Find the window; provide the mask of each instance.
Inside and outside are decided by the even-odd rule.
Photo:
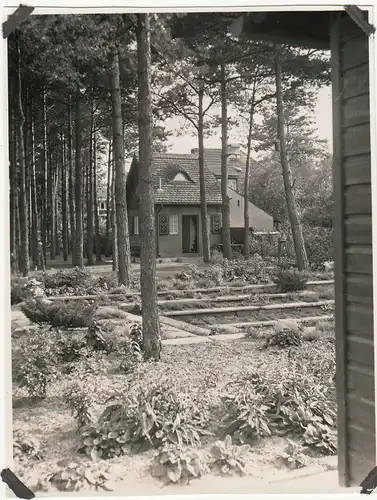
[[[105,209],[105,202],[101,201],[103,202],[100,202],[100,209],[103,210]]]
[[[228,187],[236,191],[237,189],[237,179],[228,179]]]
[[[183,172],[178,172],[172,180],[172,182],[190,182],[190,180],[187,175]]]
[[[169,234],[174,235],[178,234],[178,215],[171,215],[169,218]]]
[[[134,216],[133,221],[133,234],[138,235],[139,233],[139,218],[138,216]]]
[[[211,215],[211,233],[214,234],[220,234],[222,231],[222,225],[221,214],[215,214]]]

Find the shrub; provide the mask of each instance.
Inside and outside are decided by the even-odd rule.
[[[249,242],[249,249],[250,255],[258,254],[263,257],[276,257],[278,252],[278,242],[277,235],[269,234],[268,233],[264,235],[250,235]]]
[[[66,391],[63,396],[63,400],[70,408],[72,414],[77,422],[79,430],[80,429],[92,423],[93,419],[90,410],[91,400],[88,395],[88,391],[81,386],[78,382],[74,382]]]
[[[18,370],[17,379],[21,387],[26,389],[30,397],[34,399],[44,399],[46,396],[47,388],[48,384],[57,379],[57,372],[54,363],[43,353],[30,352],[28,359],[21,363]]]
[[[14,459],[20,462],[25,462],[31,459],[34,460],[41,460],[40,445],[37,439],[26,436],[25,433],[20,430],[13,431],[13,455]]]
[[[152,476],[160,478],[165,483],[169,483],[188,484],[191,478],[198,478],[210,471],[209,468],[197,451],[190,448],[178,446],[166,445],[155,455],[151,467]]]
[[[77,268],[61,270],[53,272],[41,273],[40,280],[44,283],[45,289],[47,295],[54,295],[56,294],[61,295],[70,294],[84,291],[90,283],[91,275],[89,269],[76,267]]]
[[[303,225],[303,233],[307,255],[309,262],[314,268],[318,269],[322,267],[324,262],[333,260],[333,252],[332,229],[330,228],[319,226]]]
[[[309,277],[306,272],[295,269],[279,269],[273,277],[273,282],[277,285],[280,292],[293,292],[297,291],[304,290],[308,281]]]
[[[96,306],[85,301],[59,302],[57,301],[50,304],[43,303],[39,301],[28,301],[21,306],[21,308],[26,317],[33,322],[40,324],[47,323],[54,327],[77,328],[81,328],[88,327],[92,322],[96,307]]]
[[[224,441],[216,441],[215,443],[211,448],[210,452],[213,459],[211,465],[215,470],[219,471],[223,476],[231,473],[234,471],[242,475],[247,473],[247,455],[250,451],[250,446],[246,444],[240,446],[233,444],[231,436],[227,435]]]
[[[109,485],[109,477],[110,468],[108,464],[101,462],[94,463],[92,462],[86,462],[80,463],[67,460],[62,460],[57,465],[54,471],[44,476],[38,483],[38,488],[47,492],[49,484],[53,485],[60,491],[66,491],[70,492],[77,491],[84,489],[112,491]]]
[[[282,321],[276,325],[273,329],[272,333],[268,336],[265,343],[265,347],[269,347],[274,346],[282,348],[290,347],[295,346],[301,346],[303,339],[303,335],[297,323],[292,322],[286,323]]]
[[[269,282],[269,277],[265,268],[265,263],[260,255],[255,255],[246,261],[244,258],[235,259],[229,262],[227,259],[223,259],[205,270],[204,275],[207,278],[211,279],[216,285],[220,285],[223,281],[232,282],[239,280],[240,281],[254,284]]]
[[[11,305],[15,305],[20,303],[28,299],[29,295],[27,290],[26,290],[24,285],[25,285],[24,281],[23,281],[19,279],[12,279],[11,288]]]

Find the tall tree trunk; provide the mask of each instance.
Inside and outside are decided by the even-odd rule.
[[[32,232],[31,215],[31,192],[30,169],[30,128],[28,122],[28,116],[30,105],[30,91],[28,87],[25,87],[23,94],[23,101],[25,105],[26,112],[24,128],[24,140],[25,162],[25,178],[26,200],[26,205],[28,225],[27,229],[28,233],[29,249],[29,264],[30,266],[31,252],[31,247],[30,243],[32,239],[31,230]]]
[[[91,103],[90,129],[89,144],[89,160],[88,165],[87,188],[87,236],[86,240],[87,252],[87,263],[90,267],[94,265],[94,258],[93,251],[94,243],[93,220],[93,136],[94,114],[93,103]]]
[[[61,209],[62,217],[62,236],[63,258],[65,262],[68,261],[68,209],[67,186],[67,172],[65,139],[64,134],[62,129],[61,136],[61,197],[62,211]]]
[[[55,175],[56,175],[54,166],[53,161],[53,151],[54,143],[49,151],[48,172],[48,203],[49,225],[49,232],[50,254],[50,259],[55,260],[56,251],[55,248],[55,204],[54,193]]]
[[[250,108],[249,119],[249,124],[247,142],[247,153],[245,174],[244,183],[244,255],[247,260],[250,256],[250,251],[249,230],[250,226],[249,211],[249,185],[250,177],[251,155],[251,144],[253,128],[254,114],[255,101],[256,89],[256,78],[254,78],[252,95]]]
[[[151,60],[149,14],[138,14],[137,33],[138,75],[138,92],[139,142],[139,184],[138,188],[139,202],[140,232],[141,251],[140,262],[140,272],[142,311],[144,355],[146,359],[160,360],[161,342],[156,282],[156,240],[154,206],[152,188],[152,121],[151,98]]]
[[[45,87],[43,87],[43,143],[42,166],[42,197],[41,228],[42,249],[44,262],[46,265],[47,255],[48,227],[48,200],[47,202],[48,192],[47,186],[48,180],[48,157],[47,134],[47,95]]]
[[[29,114],[30,126],[30,145],[31,149],[30,164],[31,197],[31,225],[32,229],[31,236],[31,251],[33,266],[34,269],[38,269],[39,264],[38,247],[39,236],[38,217],[38,204],[36,180],[35,161],[35,131],[33,107],[33,103],[30,102]]]
[[[221,66],[221,128],[222,132],[221,143],[222,147],[221,160],[221,182],[222,204],[222,233],[223,253],[223,257],[229,260],[232,260],[232,253],[230,229],[230,202],[228,194],[228,127],[227,104],[227,86],[225,65],[223,63]]]
[[[16,149],[17,145],[16,134],[15,105],[13,96],[10,95],[9,104],[10,108],[9,119],[9,158],[10,160],[9,165],[10,187],[10,242],[11,264],[11,269],[12,273],[18,272],[18,255],[16,238],[17,228],[16,230],[17,210],[17,154]]]
[[[112,214],[111,202],[111,198],[112,188],[111,190],[112,182],[112,173],[113,169],[111,157],[112,144],[110,139],[109,145],[108,158],[107,186],[106,207],[106,257],[109,257],[111,254],[111,247],[110,230],[112,226],[111,220]]]
[[[101,261],[102,254],[101,243],[101,239],[99,223],[98,205],[97,190],[97,139],[96,132],[94,132],[93,141],[93,201],[95,224],[95,241],[96,259],[97,263]]]
[[[112,159],[112,175],[111,198],[111,216],[112,238],[112,267],[113,271],[118,271],[118,247],[117,230],[116,215],[115,192],[115,162],[113,157]]]
[[[276,79],[277,118],[278,136],[280,147],[280,157],[282,168],[288,215],[290,222],[294,244],[298,267],[301,271],[309,267],[302,230],[301,224],[296,203],[292,180],[292,176],[287,154],[284,119],[284,110],[282,94],[281,69],[280,50],[280,46],[274,44],[274,63]]]
[[[208,222],[207,202],[206,191],[205,173],[204,152],[204,116],[203,107],[204,85],[202,80],[200,80],[198,98],[199,102],[198,117],[198,144],[200,188],[201,213],[203,260],[206,264],[210,262],[210,244]]]
[[[72,254],[72,263],[74,263],[74,253],[76,233],[75,226],[75,206],[74,195],[75,197],[74,188],[74,173],[72,148],[72,129],[71,106],[71,100],[69,95],[68,99],[67,110],[68,111],[67,118],[68,131],[67,144],[68,175],[68,189],[69,211],[70,235],[70,251]]]
[[[54,227],[55,249],[55,255],[58,256],[60,255],[60,244],[61,240],[60,235],[61,222],[60,220],[59,197],[59,183],[62,172],[61,165],[62,167],[60,156],[57,150],[55,157],[55,178],[53,195],[54,199]]]
[[[29,226],[27,206],[26,173],[26,167],[24,143],[24,131],[25,117],[22,102],[22,90],[21,67],[21,59],[20,42],[17,38],[17,61],[18,83],[18,128],[19,132],[18,136],[19,152],[19,163],[20,167],[19,182],[19,209],[20,231],[20,270],[24,276],[27,276],[29,272]]]
[[[129,237],[128,230],[128,221],[126,191],[126,178],[124,152],[124,147],[122,129],[122,118],[121,97],[118,50],[114,49],[111,77],[112,110],[113,120],[113,133],[115,172],[115,195],[116,215],[118,250],[118,279],[120,284],[128,287],[130,282],[130,270],[131,266]]]
[[[73,254],[73,265],[81,268],[84,266],[83,255],[83,198],[82,194],[83,190],[83,176],[81,160],[82,145],[81,128],[81,95],[80,88],[77,86],[75,102],[75,132],[76,140],[75,163],[75,246]]]

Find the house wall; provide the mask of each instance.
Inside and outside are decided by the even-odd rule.
[[[155,208],[156,218],[160,215],[178,215],[178,235],[159,235],[157,223],[156,224],[156,233],[158,240],[158,251],[160,257],[167,258],[171,257],[172,258],[190,254],[183,254],[182,249],[182,215],[198,215],[198,254],[203,255],[203,248],[201,234],[202,229],[199,206],[181,205],[175,205],[165,206],[161,208],[157,205]],[[210,234],[210,244],[221,244],[222,241],[221,234]],[[208,215],[221,213],[221,206],[208,206]],[[140,240],[140,235],[134,235],[130,234],[130,245],[139,244]],[[138,214],[137,210],[130,208],[129,213],[130,217],[139,215]],[[210,228],[210,223],[208,227]]]
[[[375,433],[375,393],[373,299],[371,190],[369,75],[368,38],[347,14],[336,13],[331,32],[334,137],[334,205],[335,304],[337,359],[338,436],[339,480],[345,486],[358,485],[376,464]]]
[[[249,207],[248,211],[249,213],[250,227],[257,231],[273,231],[274,229],[273,217],[257,207],[252,202],[248,202]],[[227,193],[230,198],[230,222],[231,228],[235,228],[244,227],[244,206],[245,200],[243,196],[230,188]]]

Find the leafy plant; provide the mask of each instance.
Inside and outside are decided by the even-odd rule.
[[[337,435],[333,425],[335,425],[333,419],[324,417],[325,423],[318,418],[309,423],[306,429],[303,437],[304,443],[316,449],[326,455],[335,455],[337,451]]]
[[[104,338],[101,327],[97,321],[93,320],[89,326],[87,332],[85,336],[85,341],[88,347],[95,351],[101,351],[110,352],[112,347],[108,341]]]
[[[82,440],[81,451],[90,454],[94,449],[98,451],[102,458],[123,454],[129,450],[129,445],[138,447],[147,445],[157,448],[162,445],[169,444],[196,446],[201,444],[201,436],[208,433],[204,429],[208,422],[208,416],[196,405],[194,401],[167,380],[147,384],[139,382],[134,384],[131,390],[125,395],[120,396],[117,403],[107,406],[96,423],[82,432]]]
[[[101,462],[85,462],[79,463],[74,461],[62,460],[57,465],[54,471],[45,475],[39,483],[38,487],[44,491],[48,490],[49,483],[54,486],[60,491],[66,491],[68,492],[79,491],[83,489],[112,491],[109,485],[109,473],[111,469],[108,464]]]
[[[45,399],[48,385],[57,379],[57,371],[53,359],[49,359],[45,352],[40,352],[30,351],[27,358],[18,366],[17,380],[22,388],[26,388],[29,396],[34,399]]]
[[[222,396],[224,414],[222,421],[226,428],[225,432],[241,442],[266,435],[279,435],[294,434],[304,439],[304,444],[314,448],[323,453],[333,453],[336,448],[336,413],[335,390],[330,386],[334,383],[329,380],[331,373],[331,363],[334,364],[333,355],[329,356],[325,363],[321,364],[319,352],[312,349],[303,350],[303,357],[300,348],[300,357],[279,357],[259,366],[256,370],[243,375],[226,386],[226,393]],[[315,366],[317,371],[312,371]]]
[[[280,268],[272,278],[273,281],[277,286],[280,292],[293,292],[297,291],[304,290],[308,281],[309,277],[305,271],[301,271],[297,269],[288,269]]]
[[[307,457],[305,456],[305,452],[307,449],[307,447],[294,442],[294,441],[287,439],[288,444],[284,450],[284,451],[280,456],[283,462],[288,468],[293,469],[304,468],[307,464]]]
[[[93,419],[90,410],[91,400],[86,389],[83,388],[78,382],[74,382],[66,391],[63,396],[63,400],[70,408],[73,416],[76,420],[78,424],[79,429],[92,423]]]
[[[58,360],[64,363],[70,363],[74,362],[78,360],[83,356],[89,354],[86,350],[86,343],[83,339],[76,336],[72,336],[57,329],[55,332],[51,329],[51,337],[55,337],[54,342],[54,350],[56,353]]]
[[[131,345],[134,352],[140,354],[143,352],[143,328],[141,323],[134,323],[131,327],[130,331],[130,335]]]
[[[128,444],[130,440],[130,434],[125,427],[117,426],[119,427],[113,426],[111,422],[97,422],[97,423],[83,427],[81,435],[81,440],[78,451],[85,454],[90,457],[97,456],[102,459],[107,459],[126,454],[130,451],[130,445]]]
[[[238,441],[242,443],[264,437],[271,436],[270,422],[268,414],[272,407],[271,403],[266,403],[263,395],[257,393],[252,385],[245,386],[245,388],[234,393],[229,392],[222,396],[222,400],[225,411],[225,415],[223,422],[225,429],[225,433],[231,435]]]
[[[25,433],[20,430],[16,430],[13,434],[13,455],[14,459],[20,462],[24,462],[31,459],[37,460],[41,460],[40,445],[37,439],[26,436]]]
[[[214,445],[211,448],[210,452],[213,458],[211,465],[214,469],[219,471],[223,476],[231,473],[234,471],[241,474],[247,474],[247,455],[250,450],[250,446],[247,444],[240,446],[233,444],[231,436],[227,435],[223,441],[216,441]]]
[[[199,478],[210,471],[206,463],[196,450],[185,447],[170,445],[165,445],[156,455],[153,460],[151,467],[151,472],[154,477],[158,477],[165,483],[169,483],[188,484],[191,478]]]

